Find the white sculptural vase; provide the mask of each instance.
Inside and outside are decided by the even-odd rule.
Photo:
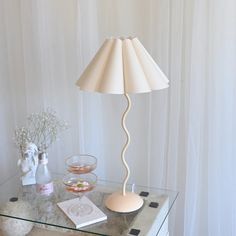
[[[36,171],[38,164],[38,150],[37,146],[33,143],[26,143],[24,147],[22,149],[22,155],[17,164],[20,168],[21,173],[21,177],[22,185],[31,185],[36,183],[35,176]]]

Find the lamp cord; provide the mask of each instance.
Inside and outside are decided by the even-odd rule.
[[[128,165],[125,159],[125,153],[129,145],[130,141],[130,135],[127,128],[125,123],[126,119],[126,117],[131,107],[131,101],[129,96],[126,92],[124,95],[126,97],[127,101],[127,107],[125,111],[122,116],[122,127],[126,134],[127,139],[125,144],[122,150],[121,156],[124,167],[125,165],[126,170],[126,174],[125,178],[123,182],[123,188],[122,193],[124,197],[126,194],[126,185],[130,175],[130,170]]]

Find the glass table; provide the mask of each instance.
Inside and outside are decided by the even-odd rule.
[[[121,188],[121,184],[99,180],[96,187],[93,191],[86,194],[87,197],[99,208],[107,215],[107,219],[108,220],[77,229],[69,219],[60,209],[57,205],[57,203],[77,197],[66,191],[61,180],[63,175],[55,174],[54,177],[54,192],[52,196],[48,197],[44,197],[37,194],[34,185],[28,186],[22,186],[19,178],[17,175],[9,179],[4,183],[0,185],[0,216],[8,218],[33,222],[36,227],[40,227],[46,229],[51,229],[64,232],[83,232],[83,235],[87,233],[90,235],[146,235],[168,235],[168,216],[178,195],[176,191],[140,186],[135,186],[135,192],[141,195],[144,200],[144,204],[142,208],[135,212],[122,214],[113,212],[107,209],[104,205],[104,201],[109,194]],[[13,198],[18,199],[15,204],[18,202],[25,202],[32,207],[32,214],[28,216],[21,211],[19,212],[9,211],[3,210],[6,203]],[[131,185],[127,187],[131,190]]]

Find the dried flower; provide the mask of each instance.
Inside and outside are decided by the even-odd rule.
[[[14,133],[14,139],[15,143],[19,149],[20,152],[23,156],[23,149],[27,142],[31,142],[32,141],[31,137],[30,132],[27,128],[23,127],[19,128],[16,128],[15,132]]]
[[[56,115],[56,112],[51,109],[48,108],[47,110],[40,113],[34,113],[27,117],[27,124],[28,124],[27,128],[23,127],[19,129],[16,129],[15,134],[15,140],[17,145],[20,149],[21,150],[23,146],[27,142],[32,142],[36,144],[40,152],[46,151],[52,143],[56,141],[60,132],[68,128],[68,124],[65,122],[58,119]]]

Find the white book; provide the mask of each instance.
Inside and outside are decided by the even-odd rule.
[[[75,225],[76,229],[92,224],[102,221],[107,220],[107,217],[95,204],[90,201],[87,197],[83,196],[81,199],[77,198],[58,203],[57,202],[58,205],[61,209],[70,219]]]

